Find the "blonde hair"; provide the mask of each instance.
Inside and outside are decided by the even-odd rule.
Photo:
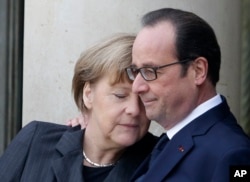
[[[117,34],[91,47],[83,52],[77,62],[75,66],[74,74],[72,82],[72,90],[74,97],[75,102],[79,110],[83,112],[86,108],[83,101],[83,89],[86,82],[94,83],[101,77],[106,74],[110,74],[110,84],[112,85],[121,82],[129,81],[126,74],[125,69],[131,64],[132,60],[132,48],[135,37],[134,35],[124,34]]]

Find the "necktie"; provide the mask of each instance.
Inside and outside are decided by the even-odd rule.
[[[164,133],[165,134],[162,134],[159,140],[151,153],[150,161],[149,162],[149,166],[151,166],[153,162],[157,157],[162,150],[169,140],[168,136]]]
[[[160,138],[153,150],[152,149],[151,155],[149,160],[148,169],[152,166],[152,164],[155,160],[159,154],[162,150],[169,140],[168,136],[164,133],[160,136]],[[148,181],[145,178],[146,171],[145,173],[140,176],[140,177],[135,180],[137,182],[143,182]]]

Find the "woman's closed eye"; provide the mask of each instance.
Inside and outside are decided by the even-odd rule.
[[[122,99],[127,97],[127,95],[125,94],[116,93],[114,94],[117,98]]]

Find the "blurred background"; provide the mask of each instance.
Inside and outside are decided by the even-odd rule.
[[[25,0],[0,0],[0,117],[0,155],[19,130],[30,121],[37,120],[65,124],[68,119],[73,118],[79,114],[72,97],[71,90],[71,83],[74,65],[81,52],[86,48],[105,37],[115,33],[136,33],[140,28],[140,19],[145,12],[165,7],[177,8],[194,12],[206,20],[215,30],[222,52],[222,62],[220,80],[216,90],[227,98],[231,109],[246,132],[250,136],[250,35],[250,0],[184,0],[125,0],[107,0],[103,1],[93,0]],[[163,130],[153,122],[149,130],[159,136]]]

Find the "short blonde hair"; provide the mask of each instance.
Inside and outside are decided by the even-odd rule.
[[[98,79],[104,75],[109,74],[110,76],[110,85],[115,84],[121,82],[129,81],[129,80],[124,69],[131,65],[132,59],[132,47],[135,39],[135,35],[125,34],[116,34],[93,46],[83,52],[77,62],[75,66],[74,74],[72,82],[72,90],[74,97],[75,102],[79,110],[83,112],[86,108],[83,99],[83,89],[86,82],[95,83]]]

